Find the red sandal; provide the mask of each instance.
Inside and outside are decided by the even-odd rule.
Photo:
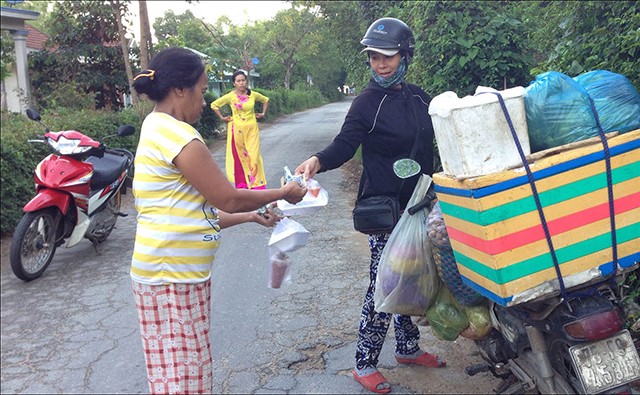
[[[415,364],[423,366],[428,367],[438,368],[446,366],[446,361],[442,359],[438,356],[426,352],[416,358],[403,358],[396,356],[397,362],[403,364]]]
[[[373,373],[363,376],[359,376],[355,370],[352,373],[356,381],[360,383],[366,389],[375,393],[387,393],[391,392],[391,386],[380,372],[377,371]],[[390,386],[384,388],[384,383]],[[381,389],[377,387],[383,386]]]

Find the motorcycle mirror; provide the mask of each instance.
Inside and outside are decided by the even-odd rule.
[[[35,109],[29,108],[26,110],[26,114],[29,119],[36,121],[41,121],[41,116]]]
[[[134,126],[130,125],[121,125],[117,130],[117,132],[118,136],[123,137],[129,136],[134,134],[136,130]]]
[[[394,162],[393,167],[394,172],[399,178],[404,179],[409,178],[416,175],[420,173],[421,167],[419,163],[412,159],[401,159]]]

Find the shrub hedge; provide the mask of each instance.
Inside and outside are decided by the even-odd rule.
[[[50,152],[47,145],[27,143],[27,139],[32,139],[44,133],[44,127],[38,123],[30,120],[25,115],[2,112],[0,124],[0,172],[1,190],[0,237],[11,234],[23,214],[22,208],[34,195],[34,187],[33,172],[37,164]],[[52,130],[77,130],[99,141],[105,137],[114,134],[119,125],[128,124],[133,125],[137,132],[133,136],[122,138],[112,137],[104,141],[106,145],[113,148],[125,148],[135,153],[139,137],[139,132],[143,119],[153,109],[153,103],[144,101],[135,107],[116,112],[101,110],[83,110],[63,108],[41,112],[42,121]],[[281,115],[319,106],[327,101],[315,90],[304,91],[268,90],[256,89],[270,98],[267,119],[274,119]],[[208,105],[216,98],[213,94],[208,93],[204,96],[207,103],[201,119],[195,126],[207,141],[217,136],[216,130],[223,126]]]

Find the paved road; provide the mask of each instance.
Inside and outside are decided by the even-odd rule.
[[[329,192],[329,205],[315,215],[294,218],[311,232],[307,246],[290,254],[292,262],[290,279],[279,289],[267,288],[268,260],[267,245],[271,230],[248,224],[225,230],[212,276],[212,341],[214,365],[214,392],[219,393],[367,393],[351,376],[360,306],[367,285],[368,269],[366,238],[352,229],[350,214],[354,193],[345,179],[349,174],[340,169],[315,177]],[[122,209],[129,217],[119,219],[117,228],[96,253],[90,242],[84,241],[70,249],[59,248],[51,265],[40,279],[27,283],[18,280],[11,271],[8,260],[8,239],[2,239],[1,287],[1,393],[147,393],[144,363],[128,271],[135,230],[135,210],[129,193]],[[489,393],[498,382],[485,373],[469,378],[463,372],[464,367],[479,360],[470,341],[443,342],[434,338],[429,328],[422,326],[422,347],[447,358],[449,367],[437,370],[397,365],[393,357],[393,341],[387,341],[379,367],[393,385],[395,393]],[[286,164],[292,169],[311,154],[324,147],[338,131],[350,103],[345,101],[284,117],[262,128],[261,139],[268,183],[276,186]],[[224,161],[224,151],[218,143],[211,151],[219,165]]]

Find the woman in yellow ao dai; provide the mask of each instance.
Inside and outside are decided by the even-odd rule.
[[[246,76],[243,71],[237,71],[233,74],[232,79],[235,89],[211,103],[211,107],[220,119],[228,123],[226,151],[225,165],[227,177],[238,189],[266,189],[266,184],[263,162],[260,150],[259,128],[257,120],[264,117],[268,107],[269,98],[257,92],[248,89]],[[225,105],[230,105],[232,116],[223,117],[219,109]],[[256,114],[254,110],[256,101],[263,103],[263,112]]]

